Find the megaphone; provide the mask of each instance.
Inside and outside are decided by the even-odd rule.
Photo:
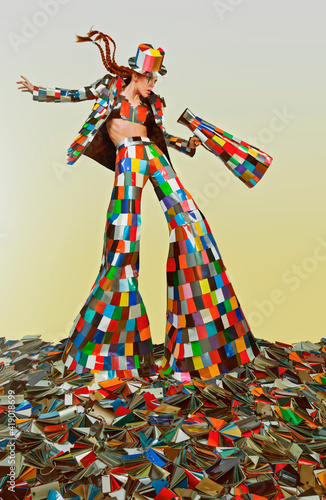
[[[250,188],[256,185],[261,179],[272,162],[273,158],[257,148],[252,146],[202,119],[196,116],[187,108],[178,119],[178,122],[188,127],[201,141],[204,147],[220,158],[229,170]]]

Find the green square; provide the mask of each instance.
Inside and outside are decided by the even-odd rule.
[[[173,191],[173,190],[169,184],[168,181],[163,182],[160,186],[160,187],[162,191],[166,196],[172,193]]]
[[[149,145],[148,147],[152,155],[152,156],[156,157],[160,156],[160,154],[157,150],[153,145]]]
[[[88,358],[88,355],[82,352],[81,353],[78,363],[79,364],[84,367],[86,367],[87,362]]]
[[[202,349],[200,343],[200,341],[194,341],[196,342],[192,342],[191,345],[193,353],[193,356],[201,355],[202,353]]]
[[[234,340],[231,333],[229,328],[226,328],[223,333],[224,333],[224,336],[227,343],[232,342]]]
[[[224,301],[224,304],[227,312],[231,312],[232,311],[232,307],[230,303],[230,300],[228,299]]]
[[[164,156],[162,156],[160,160],[160,161],[162,165],[163,166],[165,167],[170,166],[170,165],[167,160],[166,160]]]
[[[121,212],[121,200],[114,200],[114,213],[116,213],[120,214]]]
[[[99,286],[93,296],[97,299],[100,300],[101,300],[104,292]]]
[[[162,372],[163,374],[167,375],[171,373],[172,372],[172,368],[169,366],[167,369]]]
[[[116,320],[120,321],[122,316],[122,309],[124,308],[116,306],[112,315],[112,319],[115,320]]]
[[[174,286],[179,286],[179,281],[178,272],[176,271],[174,272],[173,273],[173,282]]]
[[[131,253],[135,252],[137,241],[131,241],[130,244],[130,253]]]
[[[95,343],[89,341],[86,345],[82,350],[82,353],[89,355],[93,354],[94,349],[96,345]]]
[[[234,158],[232,157],[228,160],[236,166],[240,163]]]
[[[222,270],[218,261],[214,261],[214,266],[217,273],[217,274],[221,274],[222,272]]]
[[[106,273],[106,278],[112,280],[113,280],[116,273],[118,269],[117,267],[113,266],[111,266],[107,274]]]
[[[214,306],[218,304],[218,300],[215,293],[213,292],[210,293],[210,294],[212,302],[212,303]]]
[[[143,300],[140,304],[141,314],[141,316],[145,314],[146,314],[146,310]]]
[[[134,358],[135,363],[135,367],[136,369],[140,368],[139,356],[137,355],[135,355]]]
[[[128,281],[129,291],[137,291],[138,287],[137,280],[134,276],[133,278],[129,278]]]

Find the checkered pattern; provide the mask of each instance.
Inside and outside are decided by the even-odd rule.
[[[84,100],[89,100],[94,99],[98,96],[98,92],[96,88],[97,84],[103,79],[100,79],[88,86],[83,87],[78,90],[74,90],[59,88],[48,88],[39,86],[34,86],[33,91],[33,100],[40,102],[80,102]]]
[[[108,371],[110,377],[117,375],[121,377],[151,374],[153,360],[149,324],[145,308],[138,290],[140,221],[140,210],[142,190],[149,178],[152,183],[168,223],[170,235],[170,247],[167,265],[168,297],[167,330],[163,368],[165,374],[174,373],[180,380],[192,376],[208,379],[230,370],[254,358],[258,350],[236,297],[208,224],[189,193],[185,190],[166,157],[148,138],[127,138],[117,143],[117,152],[114,188],[108,210],[101,268],[86,303],[76,320],[66,347],[64,360],[67,367],[81,373],[89,371]]]
[[[67,162],[70,165],[74,164],[77,159],[83,154],[110,113],[116,99],[120,92],[124,82],[122,77],[114,78],[110,75],[106,75],[97,88],[98,96],[91,113],[84,124],[75,140],[69,148],[67,154],[68,155]]]
[[[227,167],[231,171],[250,188],[256,185],[264,175],[273,160],[269,155],[217,127],[196,116],[188,109],[187,108],[177,121],[187,126],[203,143],[211,152],[220,158]]]
[[[193,157],[195,153],[196,149],[190,147],[190,140],[183,139],[168,133],[163,129],[164,135],[165,140],[168,146],[191,157]]]
[[[140,226],[141,222],[140,209],[142,190],[149,176],[148,169],[148,159],[143,159],[145,148],[141,143],[136,147],[121,147],[117,152],[114,188],[108,209],[103,251],[102,265],[86,303],[75,321],[64,356],[64,361],[69,369],[74,369],[77,373],[107,371],[110,376],[131,377],[153,373],[153,363],[152,344],[148,319],[143,301],[138,290],[139,250]]]
[[[71,90],[55,88],[34,87],[33,96],[33,100],[41,102],[79,102],[89,99],[97,99],[90,114],[80,130],[78,135],[69,148],[67,154],[67,164],[72,165],[81,157],[93,140],[101,126],[109,117],[112,110],[117,102],[122,87],[124,82],[121,76],[115,77],[109,74],[90,85],[77,90]],[[152,110],[155,122],[162,131],[165,140],[168,146],[191,157],[195,155],[195,148],[190,148],[189,141],[168,133],[164,130],[163,123],[164,118],[163,111],[165,104],[164,98],[152,92],[147,99]],[[123,107],[124,118],[132,120],[138,123],[144,123],[143,107],[138,107],[136,114],[131,111],[130,103],[125,100]]]

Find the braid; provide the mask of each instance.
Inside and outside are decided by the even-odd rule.
[[[90,41],[94,43],[99,49],[101,54],[102,61],[106,69],[111,73],[125,77],[131,77],[132,73],[132,69],[124,66],[118,66],[115,60],[116,45],[115,41],[109,36],[101,32],[97,31],[92,31],[92,28],[88,33],[86,37],[84,37],[77,35],[76,34],[77,42],[86,42]],[[104,41],[105,45],[105,54],[100,44],[96,41]],[[111,41],[113,45],[113,53],[111,57],[110,42]],[[92,37],[95,35],[97,35],[93,41]]]

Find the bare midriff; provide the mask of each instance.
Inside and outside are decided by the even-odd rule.
[[[121,140],[128,137],[137,137],[135,136],[147,137],[147,129],[145,125],[138,123],[132,123],[124,119],[120,118],[110,118],[106,121],[106,125],[109,136],[115,146]]]

